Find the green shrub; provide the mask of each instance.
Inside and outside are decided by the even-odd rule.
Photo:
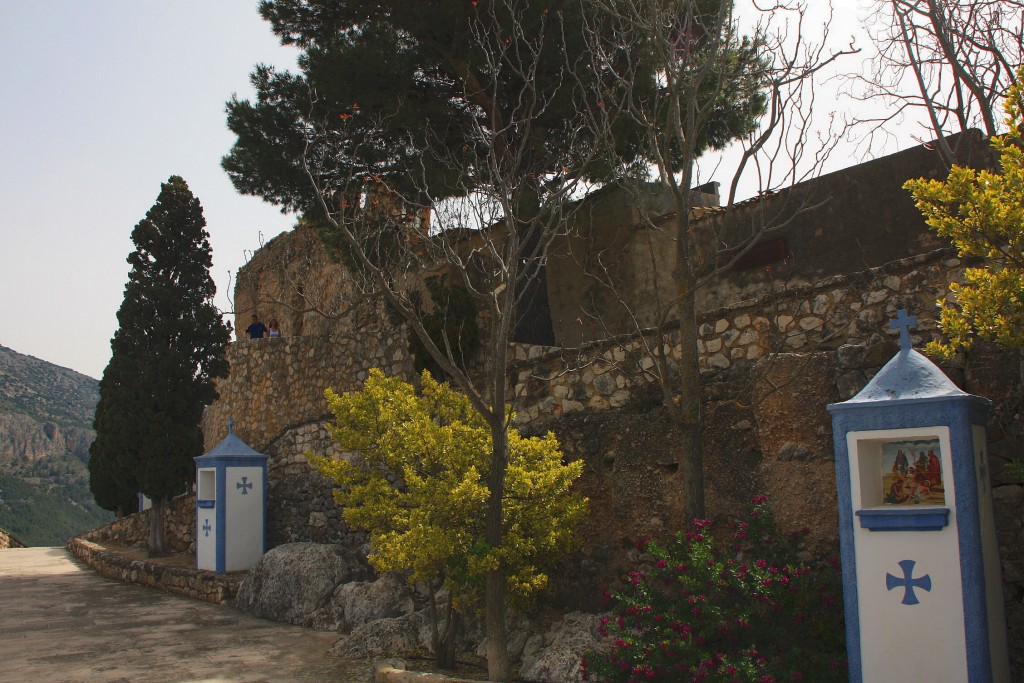
[[[644,566],[630,573],[625,589],[605,595],[612,603],[613,616],[602,618],[601,633],[609,641],[607,649],[589,653],[583,663],[586,680],[622,683],[644,681],[690,681],[697,683],[811,681],[818,683],[847,680],[839,561],[806,562],[798,557],[803,533],[786,536],[778,531],[765,496],[754,498],[747,519],[736,524],[729,544],[715,544],[708,520],[695,520],[691,531],[679,534],[666,544],[644,542]]]

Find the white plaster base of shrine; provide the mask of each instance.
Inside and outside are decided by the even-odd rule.
[[[853,542],[858,570],[856,582],[860,624],[872,626],[860,630],[860,655],[863,681],[967,681],[967,656],[963,635],[964,613],[957,540],[957,521],[955,509],[941,508],[948,516],[948,525],[933,530],[878,531],[853,523]],[[926,437],[939,437],[943,472],[951,472],[948,427],[921,429],[896,429],[848,433],[847,438],[849,453],[860,455],[849,460],[852,501],[863,501],[863,507],[853,504],[853,515],[864,509],[878,509],[882,504],[881,489],[862,490],[861,481],[871,481],[871,474],[880,470],[880,445],[884,442]],[[946,500],[956,500],[951,482],[946,484]],[[914,609],[911,625],[907,619],[907,609]]]
[[[228,437],[212,451],[195,459],[197,465],[196,530],[196,568],[220,572],[248,570],[255,566],[265,552],[267,470],[266,463],[267,457],[256,452],[238,438],[230,427]]]
[[[910,348],[906,312],[900,310],[901,350],[855,398],[827,407],[833,417],[847,642],[851,683],[905,683],[912,680],[975,683],[1010,683],[998,549],[992,510],[985,427],[990,402],[959,390],[931,361]]]

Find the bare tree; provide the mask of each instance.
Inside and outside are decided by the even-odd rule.
[[[579,204],[571,201],[607,165],[580,114],[566,111],[556,132],[543,128],[551,123],[551,109],[570,101],[594,100],[572,76],[569,62],[553,69],[550,54],[564,54],[565,25],[553,11],[539,22],[523,19],[529,8],[512,0],[482,5],[470,24],[470,39],[480,60],[473,65],[452,57],[451,64],[464,88],[461,98],[467,112],[459,144],[451,145],[451,132],[427,120],[403,141],[414,163],[384,179],[371,165],[348,163],[352,159],[372,159],[394,130],[390,111],[360,111],[358,134],[306,118],[307,145],[302,162],[330,229],[339,239],[348,267],[364,288],[381,295],[411,330],[446,377],[465,394],[490,427],[493,445],[486,523],[487,561],[493,563],[486,580],[485,612],[490,680],[511,680],[504,620],[506,580],[501,559],[504,484],[508,463],[508,433],[511,417],[506,384],[509,344],[543,273],[550,243],[567,229]],[[431,300],[424,280],[430,275],[446,276],[450,287],[464,291],[475,304],[482,329],[480,352],[471,358],[462,351],[461,320],[429,330],[426,317],[444,307],[444,301]],[[430,180],[440,175],[455,179],[441,190]],[[509,98],[508,82],[521,84]],[[545,69],[543,84],[536,74]]]
[[[1024,3],[1019,0],[881,0],[872,5],[875,10],[865,24],[877,51],[867,65],[866,73],[848,75],[850,96],[869,102],[877,101],[887,107],[882,115],[858,117],[857,122],[868,129],[865,139],[870,146],[878,134],[891,134],[891,125],[907,117],[918,122],[923,142],[934,141],[947,166],[957,161],[957,150],[950,146],[947,136],[978,127],[986,137],[998,134],[1003,120],[1001,108],[1017,67],[1024,59]]]
[[[775,191],[818,173],[842,135],[827,124],[824,131],[814,134],[814,78],[838,58],[856,52],[852,46],[837,50],[827,49],[828,21],[811,40],[802,3],[777,3],[765,8],[752,5],[749,34],[741,33],[732,2],[701,2],[669,0],[631,0],[627,3],[593,0],[600,11],[593,16],[592,48],[599,68],[614,75],[615,87],[603,94],[603,106],[595,112],[594,125],[603,130],[614,117],[627,117],[642,128],[656,176],[657,189],[669,198],[668,210],[654,208],[649,201],[637,200],[648,245],[652,273],[661,273],[663,282],[653,288],[645,305],[653,312],[642,316],[634,307],[628,316],[637,328],[652,327],[656,333],[642,337],[657,364],[650,370],[661,391],[662,403],[683,436],[675,445],[688,518],[704,515],[702,424],[696,300],[699,292],[712,278],[736,264],[763,236],[788,224],[796,215],[820,205],[829,198],[802,197],[799,201],[763,201]],[[719,167],[706,153],[735,141],[740,150],[725,204],[735,204],[744,174],[754,176],[762,208],[753,222],[721,233],[718,222],[701,220],[706,166]],[[634,88],[633,64],[619,58],[630,44],[645,43],[656,56],[661,86],[649,95]],[[589,272],[613,291],[617,284],[599,261]],[[636,301],[617,295],[617,305],[629,311]],[[665,281],[665,260],[673,262],[669,287]],[[598,30],[601,22],[613,22],[615,31]]]
[[[488,570],[485,594],[489,679],[510,679],[504,620],[506,578],[501,566],[502,512],[510,420],[506,374],[513,332],[534,301],[547,298],[543,286],[549,247],[577,224],[573,217],[588,205],[577,200],[596,185],[645,175],[652,159],[670,204],[669,228],[676,241],[675,292],[659,305],[659,321],[682,319],[688,327],[680,380],[688,386],[698,386],[693,297],[704,276],[742,256],[725,237],[690,241],[690,211],[699,153],[745,136],[752,150],[742,166],[764,176],[793,178],[806,149],[807,134],[797,135],[788,167],[760,163],[774,140],[755,124],[770,107],[768,129],[782,133],[795,109],[785,103],[817,69],[801,51],[782,53],[778,64],[765,54],[773,46],[769,32],[746,41],[738,34],[730,0],[581,0],[577,3],[474,2],[470,5],[373,3],[368,16],[329,0],[277,0],[263,5],[284,40],[306,47],[307,78],[276,75],[263,68],[253,77],[261,96],[256,105],[233,101],[229,106],[240,142],[224,163],[240,190],[321,214],[363,292],[384,298],[451,382],[464,392],[491,428],[493,447],[486,525]],[[480,353],[472,360],[462,353],[461,320],[431,332],[426,319],[445,303],[430,300],[423,276],[432,273],[445,276],[477,305],[482,328]],[[358,42],[362,55],[389,40],[399,54],[383,67],[412,65],[399,83],[364,91],[375,105],[348,93],[366,83],[354,77],[345,88],[330,78],[362,72],[339,64],[378,69],[380,60],[358,60],[345,50]],[[688,429],[687,459],[700,458],[700,410],[686,394],[666,391],[665,399]],[[688,482],[687,505],[703,510],[700,473]],[[308,199],[296,183],[296,168],[314,191]],[[670,377],[667,359],[661,358],[662,376]]]

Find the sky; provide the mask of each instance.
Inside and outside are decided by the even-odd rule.
[[[244,263],[247,254],[292,225],[294,220],[258,199],[237,194],[219,164],[235,139],[225,126],[224,103],[234,94],[250,98],[249,73],[258,62],[294,69],[296,51],[281,46],[257,11],[257,0],[0,0],[0,59],[5,75],[0,81],[0,345],[99,378],[111,355],[109,347],[129,270],[125,259],[132,249],[131,231],[155,202],[162,183],[172,175],[182,175],[203,207],[213,251],[218,308],[230,309],[228,274]]]
[[[258,0],[0,0],[0,60],[5,72],[0,82],[0,345],[99,378],[110,357],[109,341],[117,327],[116,315],[128,275],[127,255],[134,249],[129,234],[156,200],[161,184],[172,175],[182,176],[203,205],[215,261],[211,273],[219,289],[214,303],[223,310],[230,310],[231,276],[259,246],[293,225],[293,219],[258,199],[237,194],[219,164],[235,139],[226,127],[224,105],[231,96],[252,97],[248,76],[258,62],[294,69],[297,51],[281,46],[257,11]],[[837,34],[855,28],[856,0],[837,1],[840,15],[834,25]]]

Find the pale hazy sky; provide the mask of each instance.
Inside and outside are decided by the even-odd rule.
[[[258,199],[237,195],[218,163],[234,141],[225,124],[224,105],[233,93],[250,97],[248,75],[258,61],[293,68],[295,51],[281,47],[256,10],[258,0],[0,0],[0,177],[0,345],[99,378],[110,357],[109,342],[117,326],[116,316],[127,278],[132,228],[155,202],[162,183],[172,175],[182,175],[203,206],[214,254],[213,275],[218,285],[217,306],[229,308],[227,271],[235,271],[261,242],[291,227],[292,220]]]
[[[295,51],[281,47],[257,11],[258,0],[0,0],[0,61],[5,73],[0,82],[0,345],[99,378],[110,357],[109,346],[128,273],[126,257],[132,249],[130,231],[156,200],[162,181],[180,174],[203,205],[214,254],[213,276],[218,285],[217,306],[230,309],[229,275],[245,262],[247,253],[292,225],[293,220],[258,199],[236,194],[218,162],[235,140],[225,126],[224,104],[233,93],[250,98],[249,74],[256,62],[294,68]],[[839,15],[832,28],[844,46],[855,29],[858,0],[838,0]]]

